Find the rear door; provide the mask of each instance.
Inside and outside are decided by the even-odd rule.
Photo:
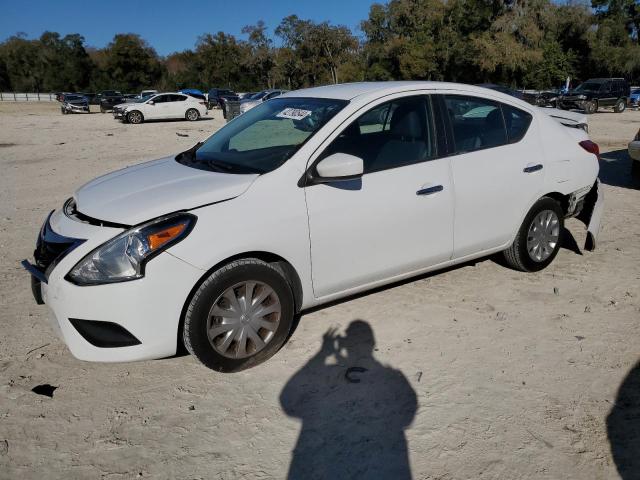
[[[361,179],[305,186],[310,232],[313,285],[315,297],[324,297],[411,272],[449,260],[453,246],[453,197],[449,159],[442,157],[435,133],[433,111],[429,96],[413,95],[371,105],[355,119],[332,135],[317,158],[310,159],[314,163],[334,153],[346,153],[363,158],[364,174]]]
[[[185,118],[186,111],[188,107],[187,103],[188,97],[184,95],[177,94],[169,95],[169,100],[167,103],[166,118]]]
[[[535,129],[529,127],[533,119],[531,114],[523,110],[485,98],[462,95],[444,95],[439,98],[448,117],[448,132],[452,151],[451,164],[455,194],[454,258],[461,258],[505,245],[510,242],[527,210],[543,189],[544,177],[544,162]]]
[[[607,81],[602,85],[599,93],[600,98],[598,102],[599,106],[603,106],[608,107],[614,105],[617,99],[617,95],[615,86],[612,81]]]

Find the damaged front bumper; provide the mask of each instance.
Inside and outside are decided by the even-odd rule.
[[[587,228],[587,234],[584,247],[586,251],[591,251],[595,250],[597,244],[597,240],[601,227],[601,223],[604,206],[604,196],[599,179],[596,179],[596,181],[584,198],[585,199],[581,199],[582,204],[582,208],[576,216],[576,218],[584,223]]]

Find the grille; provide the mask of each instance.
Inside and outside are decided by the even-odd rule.
[[[34,253],[34,257],[36,265],[44,274],[48,278],[50,272],[60,260],[84,241],[80,239],[65,237],[56,233],[51,229],[50,222],[51,213],[49,214],[40,232]]]

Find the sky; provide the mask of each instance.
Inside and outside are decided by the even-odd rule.
[[[241,33],[242,27],[263,20],[269,29],[269,34],[273,36],[273,31],[283,17],[294,14],[303,19],[309,19],[319,22],[325,21],[348,26],[357,34],[360,21],[367,18],[370,6],[376,1],[372,0],[183,0],[176,1],[160,0],[108,0],[32,0],[23,3],[12,0],[0,0],[0,42],[19,32],[25,32],[28,38],[37,38],[46,30],[58,32],[63,36],[69,33],[78,33],[84,36],[87,45],[99,48],[106,46],[116,33],[138,33],[161,55],[192,48],[201,34],[222,31],[244,38]]]

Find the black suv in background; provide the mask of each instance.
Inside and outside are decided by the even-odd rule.
[[[223,102],[226,100],[232,100],[237,101],[241,98],[234,92],[230,90],[226,89],[213,88],[208,91],[208,97],[207,108],[211,110],[214,107],[223,107]]]
[[[126,97],[118,91],[107,90],[109,91],[103,91],[97,94],[95,98],[96,98],[100,106],[101,113],[105,113],[105,112],[113,109],[113,106],[126,102]]]
[[[598,78],[587,80],[566,94],[559,97],[558,102],[558,108],[565,109],[582,109],[588,114],[596,113],[599,107],[613,107],[614,112],[620,113],[625,110],[630,93],[630,88],[626,80],[622,78]]]

